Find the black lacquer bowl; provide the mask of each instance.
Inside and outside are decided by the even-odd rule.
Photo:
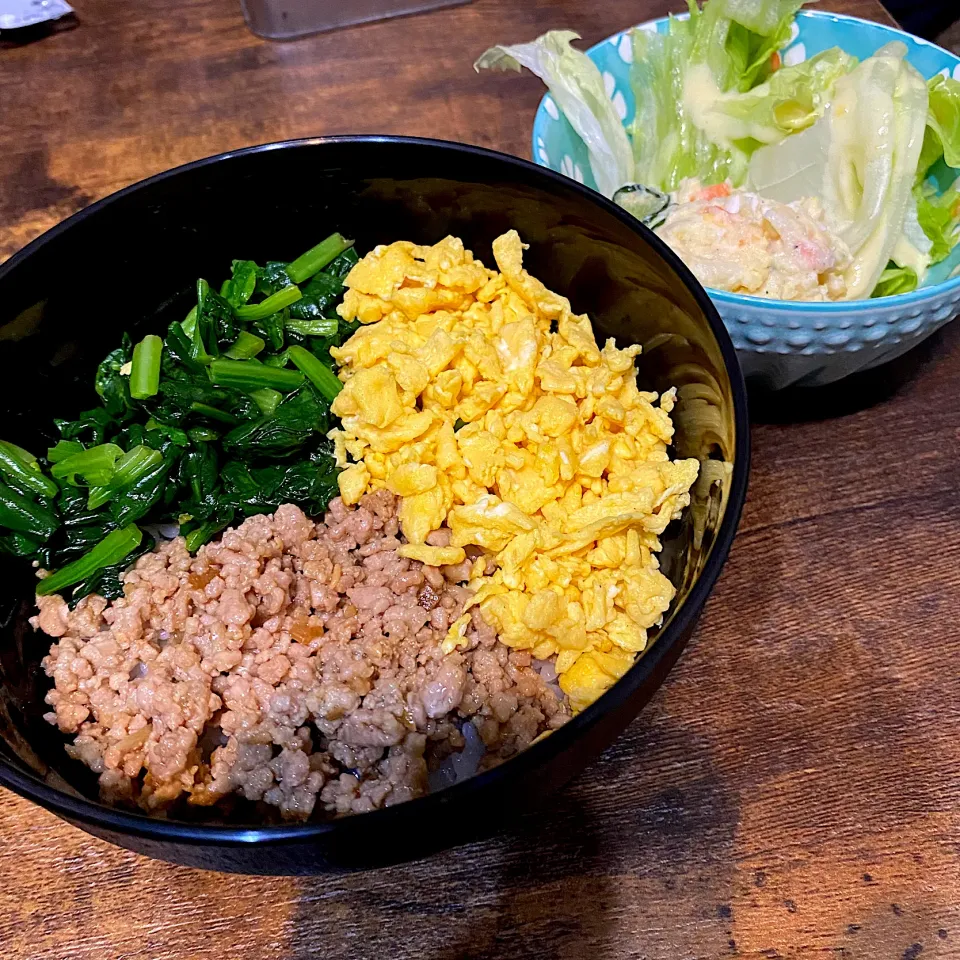
[[[271,144],[197,161],[120,191],[52,229],[0,267],[0,437],[37,449],[52,431],[52,419],[94,405],[93,374],[98,360],[119,343],[122,330],[163,333],[169,320],[186,314],[198,276],[223,277],[233,258],[290,259],[336,229],[356,239],[359,251],[402,238],[428,244],[453,233],[489,265],[493,238],[514,227],[529,246],[524,266],[593,320],[597,336],[644,346],[638,361],[640,389],[677,388],[675,455],[703,461],[691,508],[666,533],[662,565],[679,592],[650,650],[606,695],[554,734],[504,765],[440,792],[387,809],[333,821],[283,826],[222,819],[209,809],[160,820],[99,804],[93,774],[64,754],[64,738],[43,719],[48,681],[40,667],[49,639],[30,628],[33,576],[27,563],[4,556],[0,561],[0,783],[90,833],[146,855],[211,869],[278,874],[357,868],[422,856],[499,828],[508,812],[528,808],[575,775],[613,740],[646,704],[680,654],[727,557],[746,493],[749,455],[746,395],[733,346],[714,308],[694,277],[660,240],[620,209],[574,181],[517,159],[462,145],[409,139],[351,137]]]

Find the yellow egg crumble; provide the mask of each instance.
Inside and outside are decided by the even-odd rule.
[[[647,643],[647,630],[660,622],[676,591],[658,565],[659,535],[688,504],[698,460],[668,460],[674,390],[660,396],[637,389],[634,361],[640,346],[617,349],[612,339],[599,349],[588,317],[573,315],[568,299],[551,292],[522,268],[522,240],[511,230],[492,244],[498,271],[488,269],[452,236],[429,248],[404,241],[376,248],[351,269],[340,316],[365,324],[340,348],[332,349],[344,386],[333,405],[343,430],[333,430],[342,500],[354,505],[365,492],[385,487],[402,498],[399,521],[407,541],[400,554],[435,566],[462,563],[468,545],[484,549],[471,568],[472,599],[504,643],[541,659],[554,657],[560,684],[576,712],[585,708],[627,671]],[[447,653],[464,644],[469,611],[453,625],[444,645]],[[427,536],[445,525],[451,531],[450,546],[429,546]],[[496,562],[494,573],[487,575],[489,556]]]

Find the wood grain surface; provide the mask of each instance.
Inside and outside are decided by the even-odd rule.
[[[960,497],[960,328],[950,328],[892,369],[812,398],[754,399],[754,469],[748,506],[730,561],[689,650],[646,712],[604,756],[519,830],[421,863],[342,878],[280,879],[219,876],[153,862],[103,844],[0,790],[0,946],[5,960],[224,960],[529,958],[575,960],[802,957],[908,960],[960,957]],[[201,156],[255,142],[337,132],[408,133],[464,140],[526,155],[531,118],[542,89],[532,78],[473,75],[471,60],[491,42],[527,39],[551,26],[570,26],[590,42],[668,9],[665,0],[479,0],[468,6],[279,45],[255,38],[232,0],[77,0],[79,27],[0,55],[0,260],[76,209],[139,178]],[[830,7],[880,20],[887,16],[875,0],[845,0]]]

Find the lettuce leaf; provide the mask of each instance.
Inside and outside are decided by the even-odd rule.
[[[805,0],[722,0],[723,15],[730,19],[733,23],[762,38],[769,38],[785,32],[788,40],[790,33],[789,26],[798,10],[804,5]]]
[[[696,18],[684,21],[671,17],[667,33],[661,34],[635,29],[632,34],[633,60],[631,80],[636,106],[635,117],[630,129],[634,161],[634,177],[637,182],[665,191],[674,190],[685,177],[698,177],[709,184],[729,178],[735,182],[742,182],[745,168],[745,157],[715,144],[696,126],[690,112],[684,105],[684,78],[696,24]]]
[[[960,240],[960,177],[948,190],[938,195],[932,185],[920,184],[914,188],[918,221],[923,231],[931,242],[930,257],[932,263],[938,263],[947,257]]]
[[[898,267],[892,260],[883,271],[871,295],[874,298],[897,295],[913,291],[917,287],[918,281],[917,273],[911,267]]]
[[[525,67],[544,81],[557,104],[588,149],[589,160],[598,191],[610,198],[624,184],[633,181],[633,160],[629,140],[619,117],[605,90],[601,73],[588,56],[570,45],[572,40],[579,39],[579,35],[571,31],[558,30],[549,32],[529,43],[506,46],[494,46],[482,54],[474,64],[474,69],[520,70]]]
[[[722,91],[734,90],[745,91],[769,76],[773,69],[772,56],[789,42],[794,16],[807,0],[709,0],[698,10],[695,0],[688,0],[693,38],[688,66],[707,64],[717,86]]]
[[[951,168],[960,168],[960,81],[937,74],[927,82],[929,99],[926,131],[917,172],[918,181],[925,179],[933,166],[941,159]]]
[[[702,116],[704,126],[714,141],[732,145],[739,141],[753,141],[757,144],[775,143],[810,126],[823,115],[829,103],[836,81],[856,67],[857,60],[835,46],[799,64],[780,68],[765,82],[744,93],[721,94]]]
[[[674,190],[685,177],[697,177],[707,184],[729,179],[737,186],[744,182],[749,154],[761,137],[749,141],[750,111],[763,112],[755,102],[732,108],[737,117],[711,111],[713,104],[733,98],[774,74],[772,55],[790,41],[792,20],[804,0],[710,0],[699,7],[694,0],[688,0],[689,20],[670,19],[667,33],[660,34],[638,29],[632,33],[633,56],[631,82],[636,104],[636,117],[630,129],[637,181],[661,190]],[[769,132],[758,116],[753,125],[755,131],[764,130],[767,141],[782,137]],[[819,60],[811,72],[815,86],[821,85]],[[790,110],[784,106],[780,112],[784,117]]]
[[[931,255],[933,244],[924,231],[919,221],[917,200],[915,194],[908,203],[901,235],[897,240],[890,257],[892,264],[902,268],[910,268],[916,274],[918,283],[923,280],[932,261]]]

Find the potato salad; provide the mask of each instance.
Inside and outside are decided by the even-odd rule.
[[[687,179],[672,196],[665,219],[656,231],[678,254],[705,286],[726,291],[787,300],[835,301],[845,297],[847,289],[844,272],[852,260],[847,246],[825,225],[821,205],[815,197],[788,204],[769,200],[746,190],[732,188],[728,182],[704,187],[697,179]]]

